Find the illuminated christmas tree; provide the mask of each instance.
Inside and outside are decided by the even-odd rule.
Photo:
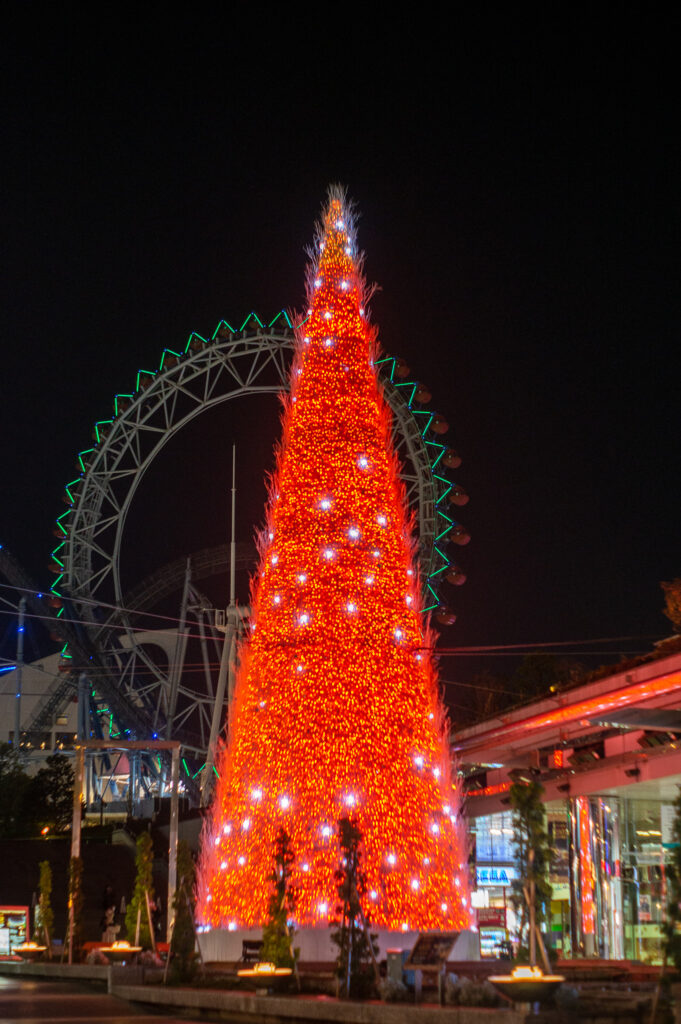
[[[308,315],[299,329],[290,390],[283,416],[283,438],[272,483],[258,571],[253,586],[251,635],[242,648],[229,745],[217,760],[219,776],[211,816],[204,829],[199,877],[198,918],[204,926],[233,929],[257,926],[266,921],[275,836],[284,825],[296,857],[291,882],[297,894],[296,927],[326,926],[335,917],[339,819],[352,813],[363,835],[367,891],[364,910],[373,927],[389,929],[468,928],[466,868],[456,811],[458,801],[451,775],[444,717],[431,658],[432,639],[422,614],[415,545],[391,435],[391,415],[382,398],[375,373],[376,330],[369,325],[361,256],[357,253],[351,212],[340,190],[331,189],[308,272]]]

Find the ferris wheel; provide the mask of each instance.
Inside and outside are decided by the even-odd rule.
[[[215,670],[223,644],[219,618],[197,586],[207,575],[227,571],[227,546],[197,553],[161,569],[127,594],[121,581],[121,561],[125,523],[139,485],[159,453],[178,432],[208,409],[249,396],[279,393],[288,388],[289,367],[294,346],[294,329],[288,315],[282,311],[267,325],[252,312],[237,330],[223,320],[209,339],[192,332],[182,350],[164,349],[157,370],[139,370],[133,391],[115,395],[112,418],[95,423],[92,446],[77,454],[81,473],[65,486],[66,511],[57,518],[55,529],[59,542],[52,552],[51,567],[56,577],[49,598],[55,617],[55,634],[63,638],[63,678],[42,701],[24,730],[38,733],[72,693],[74,676],[84,671],[92,676],[92,692],[119,731],[137,738],[160,736],[180,739],[188,756],[204,761],[215,720],[216,687]],[[471,537],[453,513],[469,499],[463,489],[448,478],[447,471],[460,466],[460,456],[440,439],[449,427],[444,417],[426,407],[432,396],[425,385],[412,379],[404,361],[387,355],[376,362],[384,396],[393,413],[393,438],[402,466],[402,478],[418,532],[418,552],[425,608],[441,624],[453,623],[455,616],[439,595],[443,579],[456,586],[465,581],[465,573],[449,559],[450,544],[465,545]],[[140,627],[140,614],[173,589],[182,590],[178,628],[166,632]],[[193,636],[201,651],[202,672],[182,672],[188,636]],[[247,565],[250,552],[240,546],[236,556]]]

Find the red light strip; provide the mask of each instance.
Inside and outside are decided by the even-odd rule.
[[[580,876],[582,919],[582,927],[584,934],[595,934],[594,896],[593,891],[593,863],[591,853],[591,816],[588,802],[585,797],[578,797],[576,802],[577,806],[580,847],[579,859],[580,863]]]
[[[487,748],[494,740],[502,739],[505,744],[517,737],[532,732],[538,732],[596,714],[623,708],[641,701],[663,696],[681,688],[681,672],[675,672],[591,698],[542,714],[532,716],[514,723],[508,723],[495,727],[480,735],[466,739],[452,745],[455,752],[469,752]]]
[[[482,797],[488,797],[501,794],[510,791],[512,783],[510,782],[505,782],[483,788],[483,789],[477,791],[473,790],[467,793],[467,798]]]

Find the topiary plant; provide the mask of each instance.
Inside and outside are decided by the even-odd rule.
[[[179,840],[177,847],[177,883],[173,901],[174,923],[172,934],[171,951],[173,958],[173,978],[181,982],[191,981],[196,971],[196,958],[195,951],[196,939],[193,920],[195,899],[195,866],[190,846],[185,840]]]
[[[51,958],[51,947],[54,923],[54,917],[51,904],[52,884],[52,871],[49,861],[40,861],[39,866],[39,895],[37,933],[44,939],[48,952],[48,958]]]
[[[150,902],[154,900],[153,877],[153,845],[151,837],[147,831],[138,836],[136,847],[136,876],[132,899],[126,909],[125,921],[128,940],[132,943],[136,938],[137,925],[138,917],[140,922],[139,941],[143,948],[149,948],[153,945],[149,925],[147,907],[147,896]]]
[[[345,817],[339,820],[339,837],[340,863],[335,875],[339,900],[337,911],[340,918],[338,930],[331,934],[331,938],[338,948],[336,966],[340,990],[348,998],[365,998],[372,994],[378,983],[376,960],[377,948],[374,935],[369,937],[367,923],[362,910],[361,901],[366,893],[366,878],[361,863],[361,846],[362,834],[355,820]]]
[[[510,788],[510,799],[513,810],[514,850],[519,879],[513,883],[511,902],[520,920],[519,932],[522,944],[530,945],[529,910],[525,887],[530,893],[533,882],[535,921],[540,930],[547,923],[552,889],[547,877],[552,857],[545,825],[545,812],[542,798],[545,788],[538,782],[533,780],[528,782],[516,782]]]
[[[269,879],[272,885],[272,890],[268,910],[269,916],[263,930],[263,945],[261,955],[262,961],[274,963],[278,967],[295,968],[299,951],[293,949],[293,941],[294,929],[291,923],[295,910],[296,894],[291,882],[292,868],[295,856],[290,844],[290,839],[284,828],[280,828],[275,839],[273,872]]]

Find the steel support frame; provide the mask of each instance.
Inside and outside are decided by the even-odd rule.
[[[124,607],[119,564],[125,520],[135,493],[147,469],[170,438],[208,407],[248,395],[278,393],[288,388],[288,367],[295,340],[292,330],[269,327],[246,331],[202,343],[153,375],[138,376],[139,389],[113,421],[96,426],[99,439],[80,480],[68,486],[74,499],[58,554],[65,568],[55,589],[62,588],[77,609],[78,617],[91,623],[88,639],[104,660],[111,680],[118,678],[127,705],[134,708],[136,723],[147,722],[149,736],[154,730],[154,708],[169,702],[169,679],[136,642],[136,633]],[[416,513],[419,530],[419,554],[425,583],[431,570],[437,526],[437,508],[447,489],[434,473],[424,437],[404,391],[386,375],[379,376],[385,398],[393,413],[393,437],[401,462],[407,500]],[[73,689],[73,682],[64,680],[39,710],[54,710]],[[187,690],[182,695],[191,715],[207,697]],[[105,624],[97,620],[97,606],[111,603],[116,607]],[[150,683],[141,689],[135,670],[138,658],[145,666]],[[124,648],[119,641],[121,625],[129,639]],[[190,739],[189,748],[201,754],[200,746]]]

